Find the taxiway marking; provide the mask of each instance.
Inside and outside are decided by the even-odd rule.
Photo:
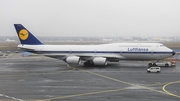
[[[0,94],[0,96],[5,97],[9,99],[17,100],[18,101],[26,101],[24,100],[10,96],[4,94]]]
[[[146,86],[137,85],[132,83],[127,82],[120,80],[116,79],[103,75],[92,72],[85,70],[77,68],[75,69],[77,69],[91,74],[99,76],[105,78],[118,82],[126,84],[133,86],[134,86],[147,89],[152,91],[164,94],[172,96],[172,94],[164,92],[164,91],[157,90],[150,88]],[[71,65],[66,65],[70,68],[75,68],[70,66]],[[175,96],[173,97],[178,97],[179,99],[179,96]]]
[[[21,76],[30,76],[43,75],[54,74],[66,72],[69,72],[74,71],[72,69],[70,70],[59,71],[53,72],[43,72],[31,74],[20,74],[8,75],[0,76],[0,78],[4,77],[8,77]],[[18,98],[17,98],[9,96],[4,94],[0,94],[0,98],[1,96],[4,97],[15,100],[20,101],[26,101]]]
[[[150,84],[146,84],[142,86],[148,87],[161,85],[164,85],[170,82],[161,82],[163,83],[158,82],[160,83]]]
[[[80,70],[84,72],[89,73],[93,75],[94,75],[104,78],[114,81],[126,84],[137,87],[146,89],[156,92],[168,95],[171,95],[167,93],[162,91],[153,89],[145,86],[142,86],[127,82],[120,80],[110,77],[96,73],[81,69],[72,67],[69,65],[66,66],[75,70]],[[85,93],[79,94],[69,95],[67,96],[63,96],[51,98],[38,100],[36,101],[45,101],[58,99],[62,99],[76,97],[89,95],[98,94],[106,93],[115,92],[122,90],[126,90],[128,88],[126,87],[127,88],[122,88],[114,90],[108,90],[96,92]]]
[[[177,82],[170,82],[166,84],[162,87],[163,91],[167,93],[169,95],[180,98],[180,95],[178,95],[171,93],[168,91],[166,89],[167,86],[173,84],[180,83],[180,81],[175,81]]]
[[[120,89],[108,90],[101,91],[93,92],[86,93],[78,94],[70,95],[57,97],[45,99],[39,100],[35,100],[38,101],[46,101],[58,99],[62,99],[69,98],[82,96],[91,95],[105,93],[116,92],[121,90],[125,90],[127,88],[118,88]]]

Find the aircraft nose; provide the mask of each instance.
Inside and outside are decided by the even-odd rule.
[[[172,52],[172,56],[176,54],[173,50]]]

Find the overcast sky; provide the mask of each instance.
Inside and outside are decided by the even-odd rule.
[[[13,24],[16,23],[22,24],[36,36],[98,36],[103,36],[107,37],[112,36],[114,37],[123,36],[168,36],[170,35],[175,36],[180,35],[180,0],[0,0],[0,36],[15,36],[16,34]]]

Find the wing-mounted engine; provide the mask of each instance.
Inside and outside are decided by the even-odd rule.
[[[92,60],[95,66],[96,65],[107,65],[107,59],[102,57],[97,57]]]
[[[65,60],[66,63],[71,64],[81,64],[81,60],[80,57],[74,56],[69,56],[71,57],[67,57]]]

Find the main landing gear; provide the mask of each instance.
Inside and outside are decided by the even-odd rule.
[[[157,66],[156,63],[149,63],[148,65],[149,67],[156,66]]]
[[[160,61],[158,60],[155,62],[151,62],[147,65],[150,67],[155,66],[157,66],[157,63]]]
[[[84,66],[90,67],[88,66],[94,66],[94,63],[91,61],[86,61],[88,62],[84,62]]]

